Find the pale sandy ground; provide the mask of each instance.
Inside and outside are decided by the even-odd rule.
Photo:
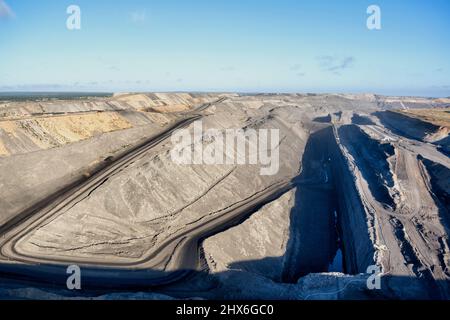
[[[4,121],[0,121],[0,129],[7,135],[2,139],[13,140],[29,140],[40,149],[46,149],[84,140],[103,133],[131,128],[132,126],[127,120],[116,113],[104,113],[56,117],[45,117],[28,120]],[[14,141],[8,141],[10,144],[14,143]]]
[[[2,141],[0,141],[0,156],[8,156],[9,154],[9,153]]]

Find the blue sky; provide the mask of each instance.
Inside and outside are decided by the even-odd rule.
[[[391,95],[399,94],[408,95],[450,96],[450,1],[446,0],[351,0],[271,0],[149,0],[112,1],[108,0],[0,0],[0,91],[229,91],[252,92],[372,92]],[[369,31],[366,26],[367,8],[371,3],[381,7],[382,29]],[[81,8],[81,30],[70,31],[66,28],[67,6],[75,4]]]

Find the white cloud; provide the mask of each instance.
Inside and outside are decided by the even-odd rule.
[[[322,69],[326,71],[330,72],[336,75],[340,75],[340,72],[352,67],[353,67],[354,63],[356,59],[352,56],[342,57],[344,58],[339,58],[335,56],[325,55],[327,56],[320,56],[316,58],[319,62]]]
[[[0,19],[5,18],[11,18],[15,17],[15,15],[11,8],[8,5],[4,0],[0,0]]]

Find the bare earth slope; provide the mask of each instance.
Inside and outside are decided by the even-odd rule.
[[[104,98],[76,100],[0,102],[0,275],[64,284],[65,268],[71,264],[81,265],[88,288],[97,289],[115,285],[122,287],[141,286],[141,292],[157,286],[158,292],[179,297],[284,299],[399,298],[450,298],[449,185],[450,159],[446,153],[449,132],[446,123],[447,100],[359,95],[270,94],[252,95],[224,94],[125,94]],[[175,145],[171,138],[177,130],[186,129],[193,134],[199,120],[205,134],[188,146],[193,150],[210,146],[216,140],[206,134],[206,129],[279,130],[279,169],[275,175],[260,175],[263,164],[176,164],[170,156]],[[368,267],[380,267],[382,287],[372,291],[366,284]],[[248,138],[244,145],[250,150],[255,142]],[[431,114],[420,110],[438,107]],[[245,280],[247,291],[240,288]]]

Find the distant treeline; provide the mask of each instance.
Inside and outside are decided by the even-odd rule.
[[[110,97],[114,94],[111,93],[97,92],[0,92],[0,100],[10,101],[45,100],[77,100],[89,98],[101,98]]]

